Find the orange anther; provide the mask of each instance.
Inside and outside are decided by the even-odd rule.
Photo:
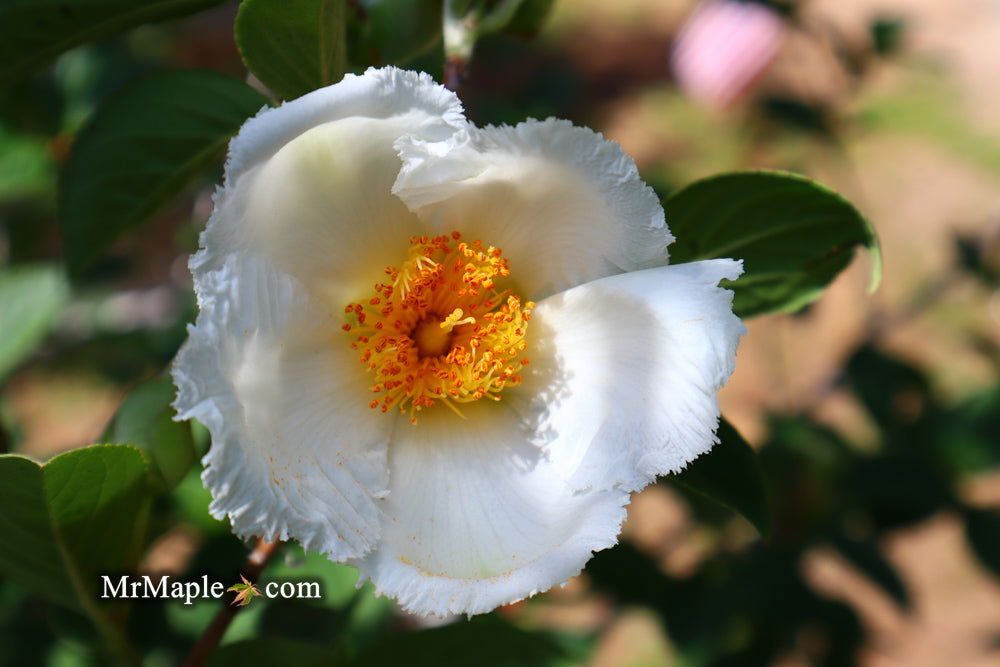
[[[366,301],[348,303],[344,312],[352,320],[341,326],[352,338],[350,346],[359,351],[359,359],[380,381],[368,388],[383,397],[369,403],[385,412],[398,403],[399,410],[415,423],[416,413],[441,401],[458,413],[458,404],[486,398],[499,400],[498,391],[521,380],[513,370],[527,365],[529,360],[516,358],[526,347],[527,322],[535,303],[524,302],[507,290],[495,292],[496,280],[510,275],[508,265],[499,248],[484,245],[481,241],[463,242],[458,231],[449,234],[413,236],[406,260],[397,267],[385,267],[388,282],[374,284],[374,295]],[[433,335],[415,336],[417,325],[431,320]]]

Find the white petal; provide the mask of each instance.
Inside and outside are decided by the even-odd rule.
[[[202,239],[203,250],[190,263],[195,273],[219,269],[227,252],[258,253],[268,257],[282,271],[298,277],[304,285],[330,299],[350,301],[362,287],[367,289],[382,276],[383,269],[404,259],[411,235],[427,232],[416,217],[390,191],[402,163],[392,145],[402,134],[440,141],[465,124],[457,97],[424,75],[388,68],[368,71],[364,76],[347,75],[341,83],[309,93],[276,109],[268,109],[246,123],[232,143],[224,187],[216,195],[215,210]]]
[[[341,559],[363,555],[378,542],[380,515],[376,502],[387,490],[386,448],[393,419],[367,408],[369,380],[341,328],[343,307],[376,281],[385,265],[398,263],[420,222],[389,192],[401,163],[392,145],[405,132],[430,140],[443,140],[464,123],[457,98],[425,76],[389,68],[356,76],[260,114],[246,123],[231,145],[224,187],[216,194],[214,211],[191,263],[201,313],[174,367],[179,418],[196,417],[207,425],[214,437],[203,478],[213,495],[212,514],[230,517],[237,535],[300,540],[304,547]]]
[[[290,141],[310,128],[332,121],[353,117],[388,119],[409,116],[424,129],[420,136],[434,140],[446,139],[455,127],[465,123],[461,105],[456,95],[437,83],[427,74],[387,67],[380,69],[370,68],[361,76],[348,73],[340,83],[314,91],[274,109],[265,108],[256,117],[245,124],[230,146],[230,157],[227,167],[227,177],[234,178],[250,167],[265,161]]]
[[[416,425],[399,423],[390,452],[391,492],[382,503],[386,516],[381,546],[354,565],[375,584],[378,591],[396,598],[405,609],[417,614],[480,613],[547,589],[579,573],[593,552],[614,545],[629,497],[620,491],[575,493],[558,473],[559,467],[529,443],[516,415],[502,404],[480,402],[463,406],[464,420],[445,410],[425,411]]]
[[[641,489],[658,475],[678,471],[713,446],[720,412],[715,394],[733,372],[737,344],[746,329],[731,310],[732,292],[716,287],[720,279],[735,279],[742,271],[740,261],[717,259],[627,273],[585,284],[542,301],[534,311],[529,331],[530,365],[523,384],[507,392],[512,404],[536,422],[536,442],[551,452],[558,452],[574,489]]]
[[[327,305],[316,301],[292,278],[276,272],[265,261],[253,258],[234,258],[218,271],[199,276],[201,312],[196,326],[189,327],[190,338],[175,362],[173,373],[179,392],[175,404],[179,419],[195,418],[205,424],[212,434],[212,445],[204,460],[203,481],[214,497],[210,512],[219,519],[229,517],[237,536],[300,540],[306,549],[320,551],[340,560],[368,552],[378,542],[380,516],[376,501],[387,492],[386,448],[393,420],[367,408],[366,374],[346,341],[331,338],[330,322],[339,322],[339,316]]]
[[[673,239],[665,225],[663,211],[654,192],[641,181],[633,161],[616,144],[585,128],[575,127],[567,121],[549,119],[545,121],[530,120],[513,127],[465,128],[447,141],[434,143],[415,137],[403,137],[397,144],[404,164],[393,190],[413,210],[443,231],[455,229],[472,238],[503,249],[510,262],[512,277],[524,297],[536,300],[581,283],[617,273],[666,264],[667,246]]]

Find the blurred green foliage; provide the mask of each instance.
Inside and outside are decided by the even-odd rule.
[[[653,607],[682,655],[694,665],[770,665],[786,654],[803,651],[812,665],[854,665],[866,632],[852,607],[816,593],[803,578],[804,560],[818,548],[831,549],[879,588],[906,613],[913,602],[905,582],[881,549],[891,532],[945,511],[964,515],[970,545],[985,567],[1000,574],[1000,514],[967,506],[959,497],[962,472],[996,469],[996,432],[986,423],[968,419],[968,405],[947,406],[937,399],[921,370],[870,347],[862,347],[850,358],[844,380],[880,427],[878,441],[859,447],[803,415],[774,416],[759,455],[774,510],[771,539],[740,552],[719,551],[701,563],[692,575],[669,577],[650,558],[625,544],[597,555],[587,569],[597,585],[623,604]],[[716,515],[702,513],[700,520],[725,525]],[[971,401],[975,404],[996,394],[992,391]],[[803,645],[805,636],[821,639]],[[963,438],[970,430],[978,436]]]

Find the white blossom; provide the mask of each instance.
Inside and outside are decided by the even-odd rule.
[[[663,474],[677,471],[713,446],[719,415],[716,393],[733,371],[736,346],[745,329],[731,311],[732,294],[717,283],[740,275],[741,263],[724,258],[668,267],[667,247],[672,240],[659,202],[620,147],[592,131],[555,119],[479,129],[464,119],[459,99],[425,75],[388,68],[355,75],[248,120],[231,144],[225,179],[197,253],[190,262],[201,312],[174,366],[179,419],[198,418],[212,433],[202,479],[213,495],[211,513],[230,520],[237,536],[288,540],[352,565],[381,592],[418,614],[481,613],[549,588],[579,573],[594,551],[615,545],[630,494]]]

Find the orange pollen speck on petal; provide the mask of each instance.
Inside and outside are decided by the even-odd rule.
[[[504,290],[498,291],[496,285],[511,273],[500,248],[486,247],[479,241],[464,242],[457,231],[448,235],[412,237],[406,260],[398,267],[385,267],[386,282],[374,285],[374,296],[346,305],[344,330],[351,338],[351,347],[359,351],[359,360],[374,376],[370,391],[380,396],[369,402],[370,407],[385,412],[395,406],[416,424],[416,413],[441,402],[461,416],[458,405],[482,399],[500,400],[501,389],[521,383],[519,371],[530,363],[523,355],[527,347],[525,337],[534,304]]]

